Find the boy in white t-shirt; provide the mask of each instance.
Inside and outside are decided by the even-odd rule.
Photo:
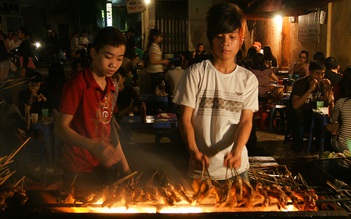
[[[258,110],[258,82],[256,76],[251,72],[237,65],[234,60],[243,43],[246,20],[241,10],[233,3],[221,3],[211,7],[207,16],[207,37],[213,50],[213,59],[204,61],[190,66],[184,74],[180,82],[173,101],[181,107],[181,116],[180,129],[183,139],[188,147],[190,153],[189,170],[189,176],[193,178],[201,178],[205,164],[212,179],[224,180],[234,172],[238,174],[246,174],[249,168],[248,153],[245,145],[249,137],[252,126],[253,113]],[[228,167],[233,169],[227,171]]]

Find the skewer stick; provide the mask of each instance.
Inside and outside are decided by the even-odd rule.
[[[4,175],[6,176],[6,175],[10,173],[10,172],[9,168],[4,169],[2,172],[1,170],[0,177]]]
[[[14,171],[12,172],[3,178],[1,182],[0,181],[0,185],[1,185],[9,178],[17,171]]]
[[[24,175],[16,184],[15,183],[13,187],[15,188],[22,182],[23,184],[25,177]],[[22,187],[23,187],[23,186],[22,185]]]
[[[131,178],[139,172],[135,171],[134,172],[122,178],[114,183],[113,184],[113,185],[117,185]]]
[[[3,165],[5,165],[9,164],[13,157],[26,145],[31,138],[32,137],[28,137],[25,141],[21,146],[16,149],[18,150],[16,150],[10,154]]]
[[[154,178],[158,173],[158,171],[155,171],[148,182],[145,184],[149,185],[152,185]]]

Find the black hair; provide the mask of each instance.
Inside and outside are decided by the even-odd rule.
[[[207,37],[210,44],[212,47],[212,40],[219,34],[232,32],[238,29],[240,33],[244,33],[246,21],[245,17],[243,13],[239,7],[235,4],[227,2],[222,2],[211,7],[208,12],[207,17]]]
[[[22,27],[18,29],[21,31],[22,35],[23,33],[25,36],[29,36],[30,34],[30,30],[25,26]]]
[[[148,39],[147,52],[154,41],[154,38],[158,36],[161,36],[162,35],[161,31],[160,31],[157,29],[151,29],[149,33]]]
[[[301,51],[300,51],[299,55],[302,54],[306,54],[306,57],[308,61],[309,55],[308,51],[304,50],[303,50]]]
[[[179,54],[174,57],[176,58],[174,62],[173,61],[174,66],[178,67],[176,66],[181,66],[183,62],[183,58],[181,54]],[[185,60],[185,57],[184,58]]]
[[[331,57],[329,57],[324,60],[324,64],[326,68],[326,69],[330,70],[335,69],[337,69],[339,65],[338,64],[335,58],[330,56]]]
[[[247,53],[247,57],[252,58],[257,54],[257,49],[256,51],[255,46],[254,48],[253,46],[249,48]]]
[[[313,55],[313,59],[316,61],[324,62],[325,60],[325,56],[323,52],[319,51],[317,52]]]
[[[262,71],[266,69],[267,68],[264,64],[264,55],[260,53],[256,53],[254,56],[253,61],[253,69],[256,69]]]
[[[100,49],[107,45],[115,47],[117,47],[121,45],[126,45],[127,41],[126,37],[121,31],[114,27],[105,27],[98,32],[93,42],[92,46],[98,53]]]
[[[311,63],[310,61],[309,67],[309,71],[312,72],[316,70],[325,70],[325,66],[324,63],[320,62],[318,62],[312,61]]]
[[[204,46],[204,44],[202,43],[198,43],[197,46],[198,49],[200,45],[201,47],[201,45]]]
[[[263,53],[266,61],[267,60],[271,60],[275,59],[275,58],[271,50],[270,46],[264,46],[263,49]]]
[[[343,76],[341,80],[339,81],[340,91],[340,97],[345,98],[351,99],[351,66],[348,66],[343,72]]]
[[[135,33],[135,29],[133,28],[129,28],[127,32]]]

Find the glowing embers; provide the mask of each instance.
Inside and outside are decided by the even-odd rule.
[[[89,199],[78,207],[59,209],[65,212],[88,213],[119,213],[123,214],[148,213],[183,214],[196,213],[233,212],[256,212],[281,211],[285,212],[298,211],[318,211],[316,203],[318,198],[313,189],[309,188],[300,175],[294,179],[284,165],[275,167],[252,168],[249,175],[251,179],[250,182],[240,178],[228,179],[223,183],[207,179],[193,181],[193,191],[185,191],[182,185],[173,185],[166,174],[155,172],[147,182],[142,186],[139,182],[142,174],[134,173],[106,188],[99,194],[89,195]]]

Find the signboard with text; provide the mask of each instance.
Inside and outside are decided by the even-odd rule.
[[[144,0],[126,0],[126,5],[128,14],[129,13],[135,13],[142,12],[146,10],[146,7],[144,3]]]

